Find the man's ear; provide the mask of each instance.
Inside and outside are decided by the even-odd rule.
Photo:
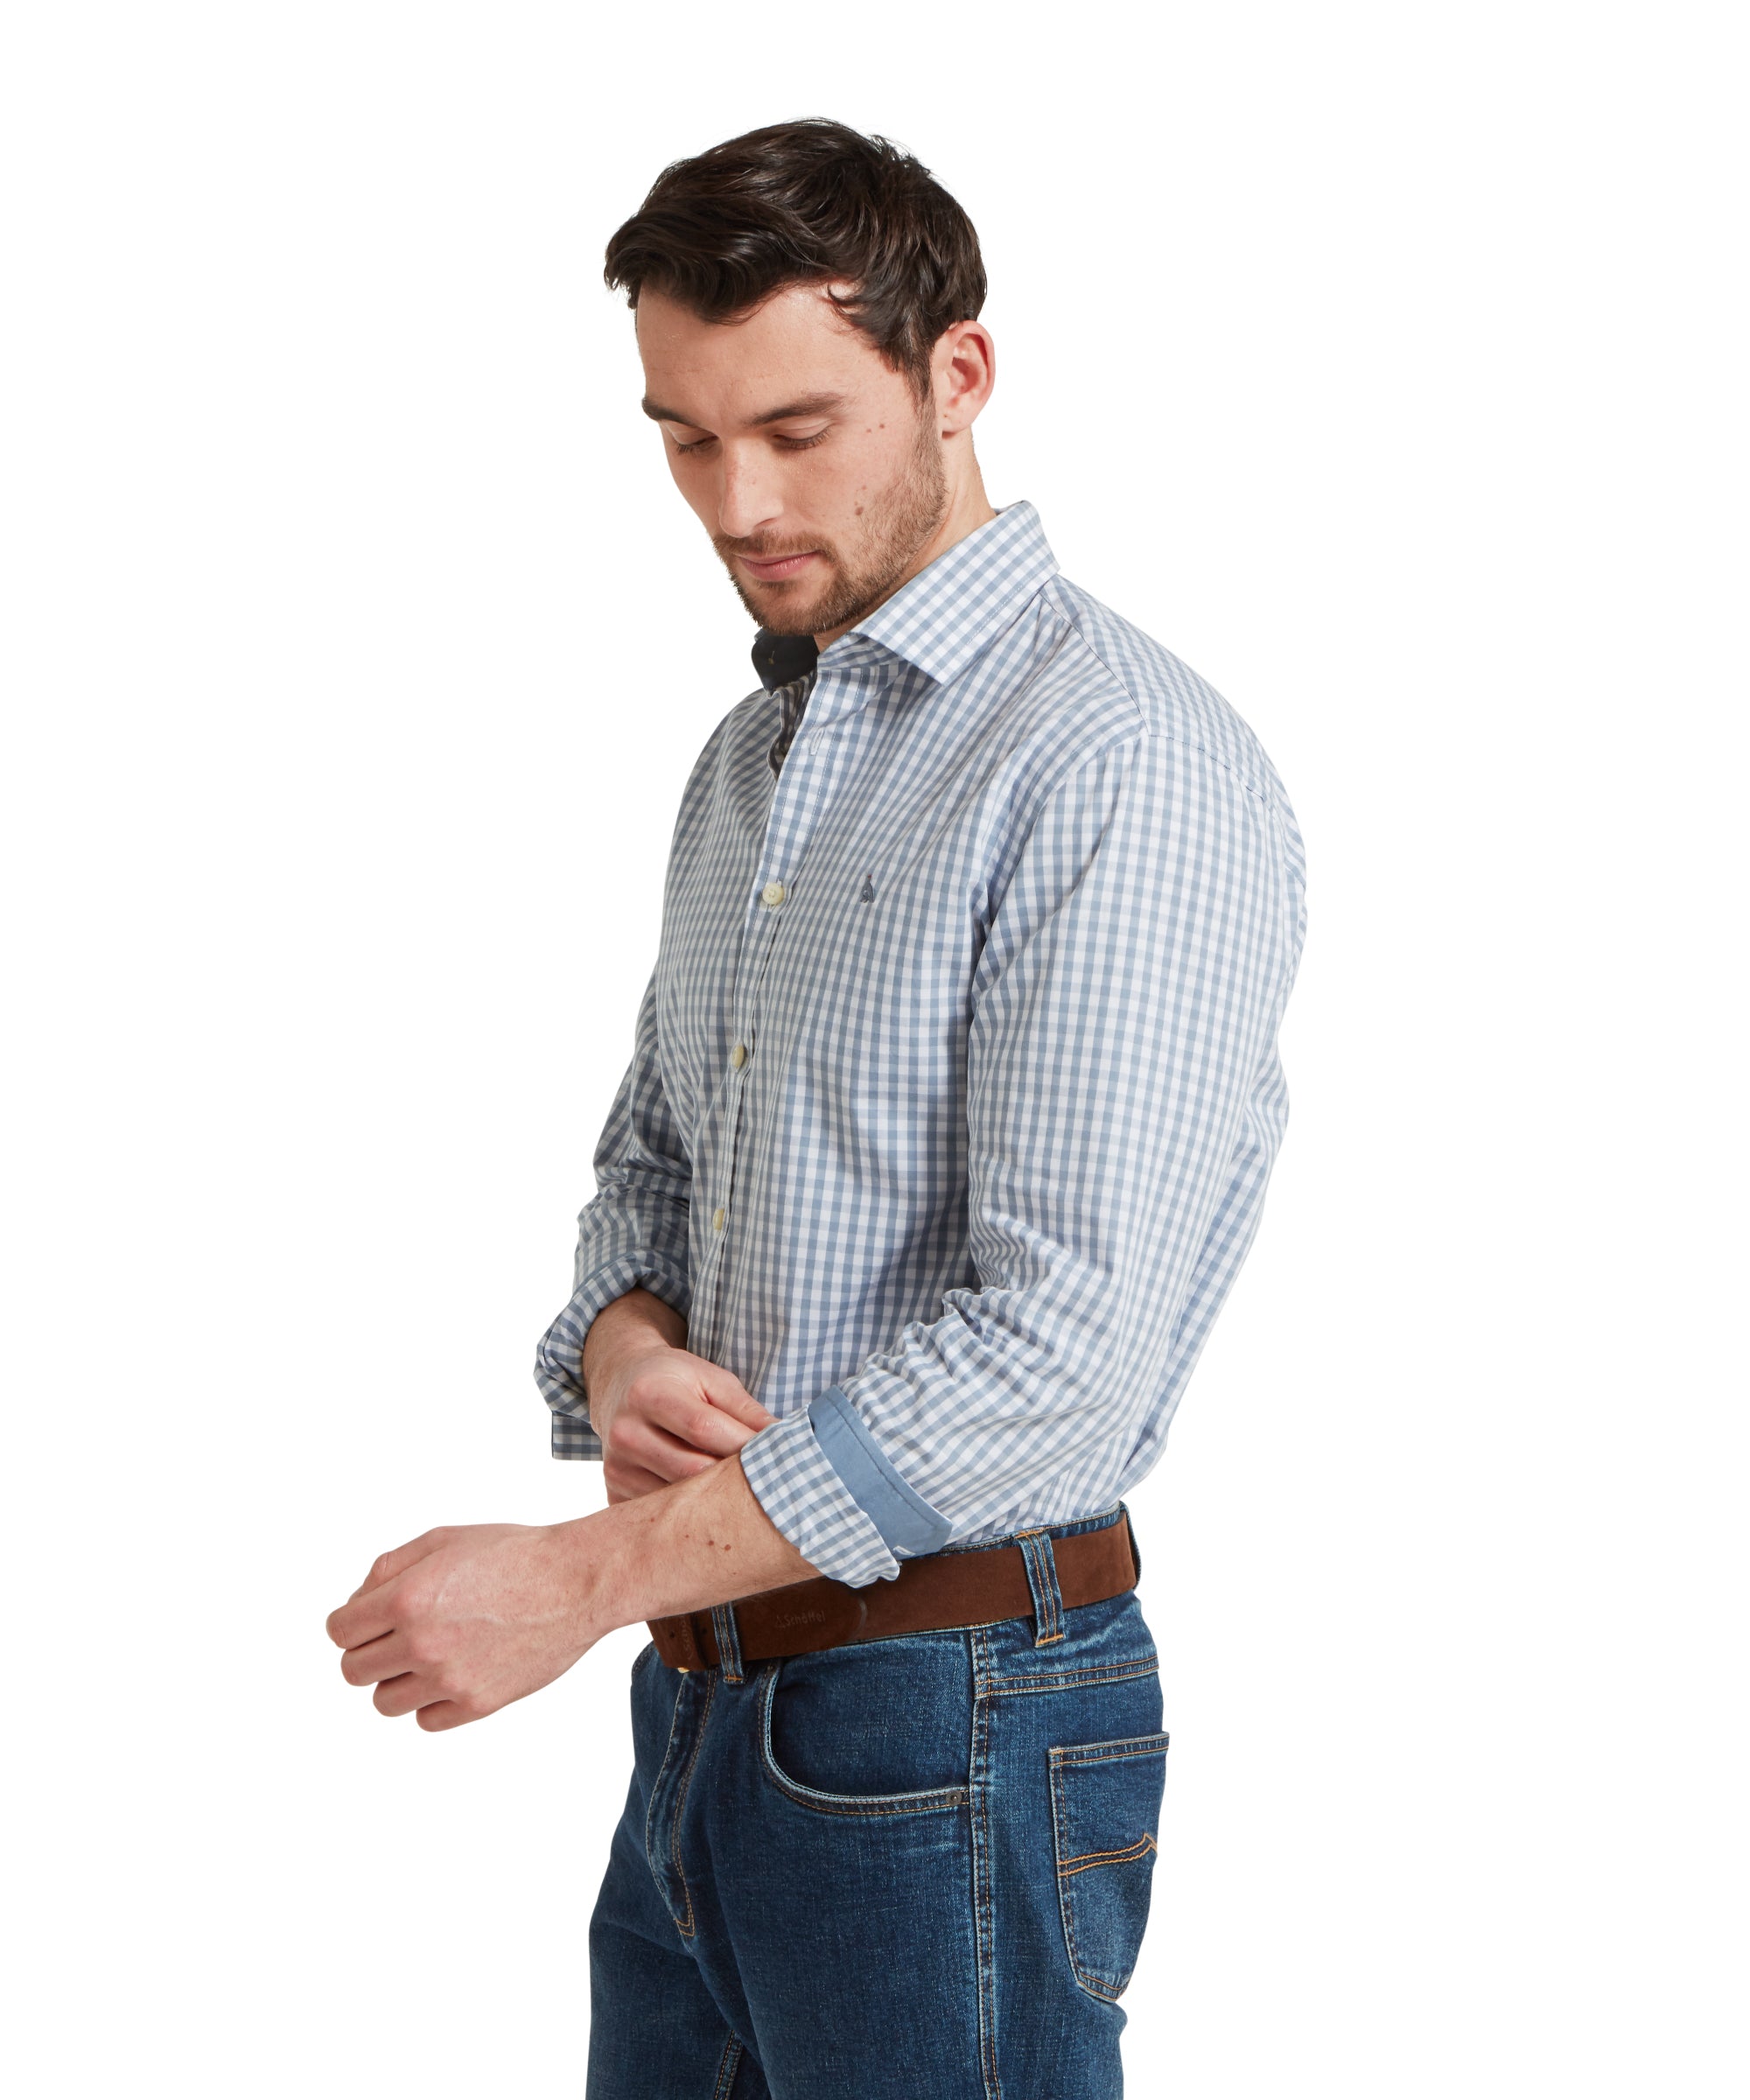
[[[953,323],[938,340],[931,358],[939,431],[943,438],[956,436],[970,428],[990,398],[995,382],[994,341],[988,328],[974,318]]]

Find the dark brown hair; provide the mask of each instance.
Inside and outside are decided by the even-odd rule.
[[[647,284],[711,321],[743,314],[787,284],[847,280],[856,291],[835,298],[840,310],[925,398],[930,385],[930,354],[943,331],[957,320],[977,318],[987,286],[976,231],[964,211],[916,159],[890,141],[818,117],[758,129],[665,168],[638,211],[607,243],[605,278],[634,306]]]

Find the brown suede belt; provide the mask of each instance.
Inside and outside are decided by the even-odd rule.
[[[732,1605],[744,1662],[778,1658],[892,1635],[989,1623],[1034,1614],[1025,1550],[1018,1544],[933,1554],[904,1561],[896,1578],[857,1587],[822,1577],[750,1595]],[[1060,1601],[1068,1607],[1106,1600],[1133,1587],[1141,1570],[1127,1510],[1114,1523],[1051,1540]],[[681,1670],[717,1667],[720,1658],[710,1609],[647,1621],[662,1661]]]

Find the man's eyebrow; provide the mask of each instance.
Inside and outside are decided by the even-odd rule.
[[[751,420],[753,428],[830,412],[843,407],[846,398],[842,393],[828,391],[808,395],[765,412]],[[672,423],[699,430],[707,427],[676,410],[663,407],[646,396],[640,403],[643,413],[652,420]]]

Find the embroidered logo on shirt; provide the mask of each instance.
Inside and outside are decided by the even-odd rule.
[[[859,900],[867,903],[874,900],[875,893],[872,876],[865,876],[865,880],[859,896]]]

